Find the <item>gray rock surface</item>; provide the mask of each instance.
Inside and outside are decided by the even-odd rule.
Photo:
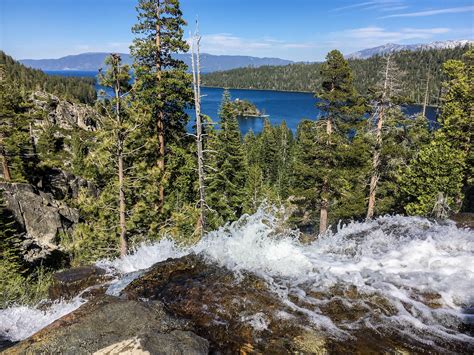
[[[85,189],[92,195],[97,195],[97,190],[95,185],[91,182],[87,180],[60,169],[51,168],[46,171],[37,184],[38,189],[52,194],[55,199],[73,198],[77,198],[80,190]]]
[[[54,198],[52,194],[40,191],[30,184],[20,183],[0,183],[0,191],[3,191],[3,196],[7,207],[12,213],[16,220],[18,225],[24,233],[25,242],[24,247],[29,251],[25,256],[26,260],[31,261],[47,256],[52,251],[58,249],[57,240],[61,232],[68,232],[73,228],[74,224],[79,222],[79,214],[77,210],[68,206],[63,201],[59,201]]]
[[[33,93],[31,98],[33,105],[35,111],[41,111],[45,112],[50,123],[63,129],[70,130],[78,127],[88,131],[95,131],[97,128],[98,116],[96,111],[91,107],[84,104],[74,103],[59,99],[58,97],[48,93],[40,92]]]
[[[196,355],[208,353],[209,345],[207,340],[196,335],[189,323],[185,320],[175,318],[167,313],[162,303],[156,301],[148,302],[124,300],[109,296],[103,296],[87,303],[74,312],[58,320],[29,338],[6,350],[4,354],[43,353],[68,354],[116,354],[120,353],[149,354]]]

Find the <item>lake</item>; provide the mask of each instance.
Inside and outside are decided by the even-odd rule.
[[[300,121],[304,119],[317,119],[321,113],[315,106],[317,101],[311,93],[291,92],[259,90],[229,89],[232,99],[237,98],[247,100],[255,104],[260,111],[268,115],[272,125],[279,125],[284,121],[291,130],[295,132]],[[203,114],[210,116],[214,121],[218,121],[218,113],[224,89],[220,88],[210,88],[204,87],[201,89],[202,95],[201,110]],[[263,127],[263,118],[245,118],[239,119],[240,128],[243,134],[252,129],[256,133],[261,131]],[[73,71],[46,71],[47,74],[56,75],[87,77],[95,77],[97,72]],[[422,111],[421,105],[409,105],[402,108],[405,114],[409,115],[413,115]],[[427,107],[427,116],[430,121],[435,121],[436,117],[436,107]],[[194,119],[194,109],[188,109],[188,114]],[[191,122],[187,127],[191,130],[193,123]],[[103,88],[97,85],[98,90]]]

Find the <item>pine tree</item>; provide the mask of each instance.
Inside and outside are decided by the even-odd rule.
[[[306,120],[302,120],[298,126],[296,135],[295,156],[293,167],[294,173],[294,183],[292,187],[292,192],[297,196],[302,198],[301,203],[310,215],[312,221],[316,219],[316,213],[319,212],[320,202],[320,193],[322,185],[321,172],[325,167],[324,162],[319,150],[321,144],[318,131],[321,127],[316,125],[314,121]]]
[[[30,164],[32,152],[31,142],[29,134],[29,125],[30,117],[28,113],[29,106],[23,96],[14,84],[3,76],[0,82],[0,158],[2,162],[3,178],[7,181],[25,181],[29,175],[31,167]]]
[[[3,198],[3,193],[0,189],[0,307],[6,306],[11,301],[17,301],[21,294],[21,290],[24,286],[24,275],[27,270],[26,264],[22,257],[21,242],[14,224],[15,222],[11,213],[5,206]]]
[[[166,172],[165,167],[169,154],[172,154],[172,145],[182,146],[181,141],[188,143],[185,138],[185,128],[188,118],[184,110],[192,101],[191,81],[190,75],[186,73],[187,67],[182,61],[174,58],[173,53],[188,51],[188,46],[183,37],[183,27],[186,23],[183,19],[178,0],[139,0],[137,8],[138,14],[138,22],[131,30],[138,35],[131,47],[131,53],[135,60],[135,92],[145,109],[150,113],[147,127],[143,129],[144,136],[142,139],[147,149],[147,162],[150,166],[147,173],[151,180],[160,178],[158,191],[159,195],[155,199],[154,205],[162,210],[164,202],[164,186],[172,172]],[[151,168],[154,163],[158,170]],[[149,202],[153,200],[149,195]]]
[[[131,97],[128,93],[130,86],[130,80],[129,67],[121,64],[121,59],[119,55],[113,54],[106,59],[107,71],[98,73],[100,84],[113,90],[114,96],[109,98],[102,95],[102,116],[100,120],[100,128],[97,133],[97,142],[91,151],[88,157],[90,165],[98,165],[101,185],[99,196],[92,196],[84,190],[79,199],[81,210],[87,218],[85,223],[76,228],[76,240],[81,244],[71,246],[73,250],[84,249],[77,259],[92,260],[99,257],[114,255],[118,248],[121,256],[126,255],[129,248],[128,227],[131,223],[128,217],[133,218],[132,206],[131,206],[133,186],[131,175],[140,163],[134,148],[135,140],[139,134],[136,113],[132,108]]]
[[[278,191],[277,192],[281,199],[288,198],[291,181],[292,172],[291,172],[293,149],[293,135],[291,131],[287,126],[285,121],[283,121],[280,126],[274,128],[277,141],[277,147],[278,149],[276,158],[277,170],[277,175],[275,183]]]
[[[260,156],[259,160],[263,175],[265,181],[273,183],[276,182],[278,174],[277,158],[278,154],[278,146],[277,139],[274,128],[271,125],[269,120],[265,118],[262,132],[259,136],[260,144]]]
[[[343,165],[348,161],[343,159],[345,153],[350,147],[350,136],[357,127],[357,122],[360,122],[365,109],[363,102],[359,99],[353,85],[352,73],[347,61],[339,51],[333,50],[327,55],[326,60],[321,69],[322,83],[322,89],[315,95],[319,99],[318,106],[323,114],[316,123],[317,129],[316,141],[320,159],[323,163],[320,169],[316,172],[319,182],[318,194],[320,201],[320,218],[319,225],[320,233],[324,233],[328,225],[328,212],[331,202],[337,194],[341,193],[347,184],[347,171]]]
[[[208,203],[212,210],[211,219],[213,219],[213,226],[216,227],[224,223],[237,219],[243,211],[245,199],[246,164],[241,139],[240,129],[237,118],[233,113],[231,101],[229,92],[225,90],[220,110],[220,130],[210,137],[209,144],[209,149],[215,152],[210,160],[211,169],[208,174]]]
[[[435,133],[431,142],[423,146],[418,155],[408,167],[402,178],[402,186],[409,199],[406,208],[407,213],[421,215],[434,215],[438,217],[445,217],[448,211],[457,211],[462,207],[463,199],[463,187],[466,191],[472,183],[472,148],[473,122],[472,115],[473,89],[471,76],[473,69],[472,50],[464,57],[465,62],[451,60],[445,63],[444,68],[448,79],[443,86],[445,90],[442,97],[442,111],[439,121],[440,127]]]

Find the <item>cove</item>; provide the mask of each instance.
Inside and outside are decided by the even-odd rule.
[[[229,89],[232,99],[243,99],[252,102],[263,113],[269,116],[270,123],[273,125],[280,125],[284,120],[289,129],[296,133],[297,127],[300,122],[305,119],[316,120],[320,117],[321,113],[316,106],[317,100],[312,93],[245,89]],[[201,109],[202,113],[212,118],[213,121],[218,122],[219,118],[218,114],[224,90],[224,88],[202,87],[202,100]],[[242,134],[245,134],[251,130],[255,133],[259,133],[263,128],[264,118],[240,118],[239,123]],[[86,77],[96,77],[97,73],[88,71],[46,71],[47,74],[56,75]],[[401,110],[407,115],[416,115],[422,111],[422,105],[404,105]],[[436,121],[437,112],[437,108],[431,106],[427,108],[427,117],[430,122]],[[195,116],[194,109],[190,108],[186,111],[192,118],[187,127],[189,132],[193,130]],[[99,85],[96,85],[97,91],[105,89]]]

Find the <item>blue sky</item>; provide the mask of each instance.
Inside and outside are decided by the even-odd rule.
[[[202,51],[214,54],[237,54],[259,56],[269,56],[301,61],[320,61],[330,49],[338,48],[345,54],[390,42],[405,44],[430,42],[437,40],[474,38],[474,0],[362,0],[358,1],[334,0],[181,0],[181,6],[187,21],[192,25],[198,15],[202,37]],[[128,52],[128,47],[133,37],[130,29],[136,20],[135,0],[0,0],[0,48],[17,59],[34,58],[57,58],[65,55],[99,51],[114,52]],[[186,28],[187,36],[191,28]]]

